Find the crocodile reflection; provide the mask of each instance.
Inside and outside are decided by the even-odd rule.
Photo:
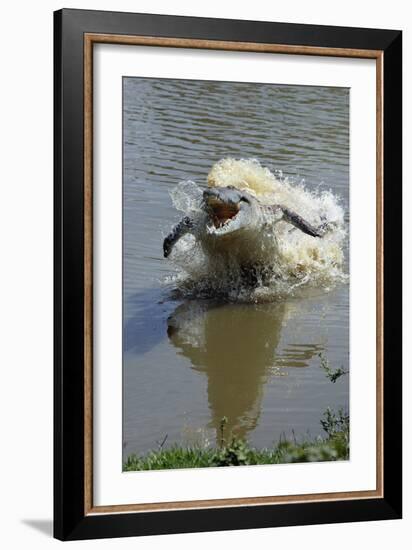
[[[208,400],[212,418],[209,426],[215,430],[218,444],[220,439],[220,424],[223,417],[229,419],[224,432],[227,439],[232,434],[244,438],[258,425],[264,388],[269,378],[279,373],[277,366],[287,367],[308,366],[308,361],[323,348],[318,345],[301,346],[298,350],[290,349],[281,354],[277,352],[282,332],[282,328],[290,313],[290,306],[287,302],[264,304],[228,304],[193,301],[188,301],[178,307],[168,319],[168,335],[171,342],[178,349],[179,353],[190,360],[193,369],[206,374],[208,383]]]

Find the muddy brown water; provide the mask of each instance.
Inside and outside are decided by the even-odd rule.
[[[123,458],[134,452],[144,455],[164,441],[164,445],[218,444],[221,418],[227,417],[226,436],[234,432],[259,448],[270,446],[282,437],[301,438],[322,435],[320,419],[326,407],[349,408],[349,376],[343,376],[334,384],[329,381],[321,367],[319,354],[323,354],[333,368],[349,368],[349,283],[341,283],[332,288],[309,288],[291,296],[263,304],[224,303],[215,299],[199,300],[178,299],[173,292],[173,282],[166,282],[176,268],[162,256],[162,238],[179,218],[169,195],[170,189],[181,181],[192,180],[203,187],[212,164],[224,157],[252,158],[300,183],[303,178],[308,189],[330,189],[340,197],[349,224],[349,94],[348,89],[126,78],[124,82],[123,283]],[[345,252],[348,273],[348,245],[346,241]]]

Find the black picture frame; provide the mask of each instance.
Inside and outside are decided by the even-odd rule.
[[[54,159],[54,323],[54,537],[67,540],[239,529],[391,519],[400,518],[402,513],[402,333],[401,329],[402,255],[402,35],[401,31],[215,19],[64,9],[54,13],[54,134],[55,138]],[[379,498],[351,499],[323,502],[306,502],[142,512],[93,514],[86,514],[84,503],[85,486],[84,327],[84,54],[84,37],[86,33],[93,33],[260,43],[296,46],[382,51],[384,65],[383,90],[383,245],[384,249],[383,286],[383,337],[385,342],[383,356],[383,496]]]

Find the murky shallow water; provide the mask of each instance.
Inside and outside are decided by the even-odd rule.
[[[349,407],[349,376],[344,376],[333,385],[320,367],[320,352],[328,359],[332,367],[349,366],[349,284],[341,283],[332,288],[310,288],[270,303],[246,304],[176,298],[172,283],[165,283],[175,271],[173,264],[162,256],[162,239],[180,215],[174,208],[169,192],[178,182],[190,179],[205,188],[207,174],[214,163],[224,157],[255,158],[273,171],[280,170],[293,181],[305,180],[307,189],[330,190],[340,197],[347,225],[349,221],[349,95],[346,89],[126,78],[124,82],[124,436],[123,448],[124,458],[132,452],[145,453],[167,437],[166,444],[215,443],[221,417],[228,417],[228,430],[245,437],[256,447],[269,446],[281,436],[315,436],[322,433],[319,421],[326,407]],[[346,266],[349,245],[345,242]]]

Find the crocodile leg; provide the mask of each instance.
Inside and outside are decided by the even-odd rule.
[[[166,238],[164,239],[163,246],[164,257],[167,258],[171,252],[176,242],[182,237],[193,229],[194,225],[193,219],[186,215],[172,230]]]
[[[280,207],[283,213],[283,219],[290,223],[303,232],[313,237],[323,237],[324,232],[323,230],[323,226],[316,228],[293,211],[285,207]]]

